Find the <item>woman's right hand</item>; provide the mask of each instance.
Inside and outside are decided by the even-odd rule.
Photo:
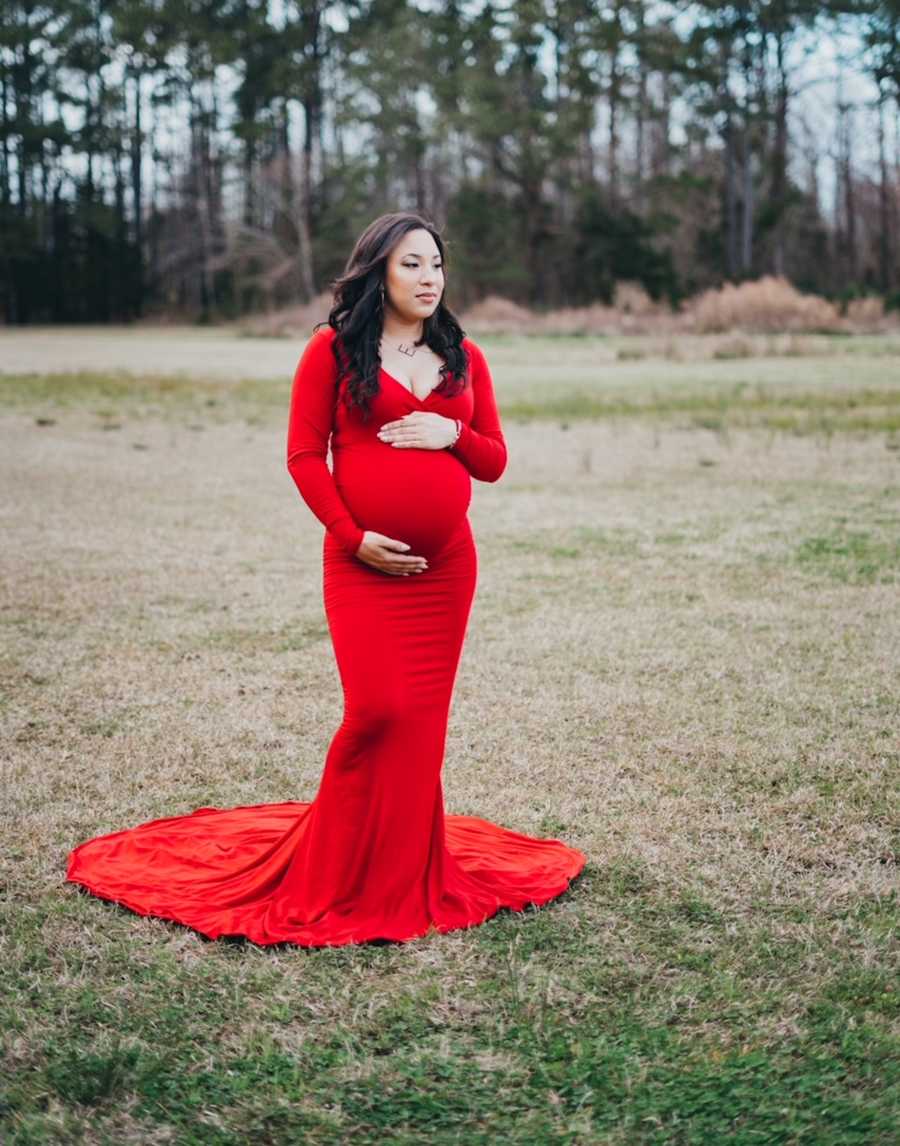
[[[427,570],[428,564],[425,558],[406,554],[409,544],[371,530],[366,530],[355,556],[360,560],[378,570],[389,574],[405,576]]]

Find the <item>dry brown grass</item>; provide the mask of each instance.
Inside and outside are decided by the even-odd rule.
[[[878,297],[869,297],[850,300],[846,309],[847,322],[854,331],[863,332],[869,331],[878,332],[895,328],[898,324],[898,319],[896,315],[891,315],[885,311],[883,300]]]
[[[837,306],[824,299],[797,291],[786,279],[774,276],[765,276],[758,280],[737,285],[726,283],[720,289],[705,291],[687,307],[695,329],[702,333],[717,332],[739,329],[751,332],[764,333],[784,331],[836,331],[842,326]]]
[[[797,776],[790,805],[773,804],[766,774],[792,773],[802,752],[814,751],[820,778],[855,757],[853,785],[879,782],[881,763],[864,764],[887,714],[875,704],[868,732],[864,699],[886,689],[899,651],[889,606],[896,580],[834,581],[826,570],[854,560],[823,554],[811,577],[793,558],[803,537],[831,536],[843,520],[870,534],[876,551],[887,525],[898,455],[866,443],[695,431],[582,423],[563,431],[539,423],[509,427],[512,465],[500,486],[477,488],[473,516],[483,555],[482,580],[450,737],[449,804],[535,830],[549,811],[600,863],[611,847],[625,846],[676,884],[708,878],[717,897],[740,899],[792,870],[793,894],[873,894],[894,876],[878,860],[890,843],[859,807],[832,808]],[[25,414],[3,420],[4,485],[22,492],[7,509],[3,575],[7,686],[16,685],[6,714],[12,803],[26,848],[48,833],[64,845],[72,836],[197,803],[290,798],[311,793],[340,704],[319,596],[320,530],[297,498],[282,467],[281,425],[208,424],[205,430],[144,421],[107,434],[85,415],[72,410],[41,429]],[[787,816],[810,807],[819,825],[812,836],[783,834]],[[62,857],[35,853],[37,879],[48,879]],[[772,839],[762,860],[751,822]],[[737,783],[740,803],[717,804]],[[38,776],[48,801],[31,803]]]
[[[474,335],[511,333],[552,336],[573,335],[591,336],[642,335],[656,338],[696,334],[795,335],[806,333],[883,333],[900,328],[900,316],[885,312],[882,300],[876,297],[852,300],[843,315],[836,305],[820,297],[801,293],[785,279],[767,275],[757,280],[710,289],[687,301],[677,314],[664,301],[654,301],[639,283],[618,282],[612,305],[601,304],[536,311],[498,295],[489,295],[460,313],[461,324]],[[235,327],[242,335],[256,337],[289,337],[311,329],[314,323],[326,319],[331,300],[325,292],[309,303],[242,319]]]
[[[247,315],[234,324],[234,328],[243,336],[265,338],[294,337],[300,332],[311,331],[316,323],[327,320],[332,303],[332,295],[330,291],[323,291],[308,303],[298,303],[288,307],[278,308],[266,313]]]
[[[445,771],[446,808],[573,842],[590,856],[585,880],[547,910],[393,948],[317,952],[236,950],[82,896],[61,881],[68,849],[86,837],[195,807],[312,798],[342,705],[321,600],[321,528],[301,503],[282,462],[288,377],[279,404],[251,408],[224,382],[209,413],[138,417],[108,390],[112,424],[91,403],[7,408],[0,419],[0,483],[14,494],[5,504],[0,569],[4,848],[0,860],[9,909],[0,953],[12,992],[1,1067],[21,1081],[8,1106],[10,1125],[44,1140],[186,1141],[202,1132],[258,1141],[381,1142],[397,1122],[397,1142],[490,1136],[499,1141],[648,1142],[639,1120],[693,1126],[676,1095],[687,1070],[709,1102],[703,1141],[723,1140],[737,1117],[749,1134],[773,1084],[773,1122],[800,1110],[810,1138],[837,1146],[849,1124],[879,1143],[888,1117],[886,1039],[896,1028],[888,940],[890,895],[897,893],[898,674],[900,669],[897,442],[885,433],[819,435],[704,428],[652,412],[626,421],[508,418],[510,468],[497,486],[476,485],[471,514],[480,556],[479,584],[451,716]],[[527,368],[504,343],[485,349],[509,405],[562,370],[559,343],[532,343]],[[692,370],[607,361],[603,386],[679,387]],[[84,1090],[76,1053],[109,1054],[124,1072],[111,1092]],[[845,1113],[821,1124],[821,1086]],[[574,339],[572,368],[589,368],[590,350]],[[791,364],[817,385],[819,365]]]

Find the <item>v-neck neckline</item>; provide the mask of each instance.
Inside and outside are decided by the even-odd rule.
[[[421,404],[425,404],[435,392],[441,384],[440,382],[433,386],[429,392],[424,398],[420,398],[408,387],[393,376],[381,366],[381,371],[389,380],[393,382],[415,401]]]

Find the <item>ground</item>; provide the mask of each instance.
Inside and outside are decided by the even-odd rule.
[[[444,777],[447,810],[483,816],[521,831],[559,837],[587,852],[589,866],[570,891],[540,911],[504,912],[479,928],[397,945],[310,951],[208,942],[182,927],[136,916],[63,882],[67,852],[84,838],[199,807],[311,798],[342,706],[321,598],[321,527],[301,501],[283,463],[289,378],[305,339],[238,339],[212,331],[54,331],[0,333],[0,484],[5,492],[0,570],[3,885],[0,1134],[5,1142],[780,1143],[893,1143],[898,1103],[897,815],[900,639],[900,344],[882,337],[775,343],[500,337],[480,338],[494,375],[510,451],[510,467],[497,485],[475,483],[472,516],[480,577],[452,711]]]

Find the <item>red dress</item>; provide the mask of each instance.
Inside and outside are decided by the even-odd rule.
[[[323,545],[323,599],[344,694],[343,721],[332,739],[314,801],[199,809],[86,841],[71,851],[67,879],[143,915],[178,921],[207,936],[243,936],[258,944],[341,945],[378,939],[399,940],[481,924],[500,909],[544,904],[564,891],[586,862],[585,854],[559,840],[530,837],[475,816],[445,815],[441,775],[451,697],[476,583],[477,555],[467,514],[473,478],[495,482],[506,468],[507,452],[486,360],[477,344],[465,339],[471,363],[464,391],[450,398],[436,390],[421,400],[383,370],[368,421],[340,400],[330,326],[313,334],[294,373],[288,433],[288,467],[303,498],[326,527]],[[463,429],[455,446],[441,450],[395,447],[376,438],[379,426],[420,408],[463,420]],[[404,577],[380,572],[354,556],[366,528],[410,543],[409,554],[426,556],[430,568]],[[334,471],[325,464],[330,436]]]

